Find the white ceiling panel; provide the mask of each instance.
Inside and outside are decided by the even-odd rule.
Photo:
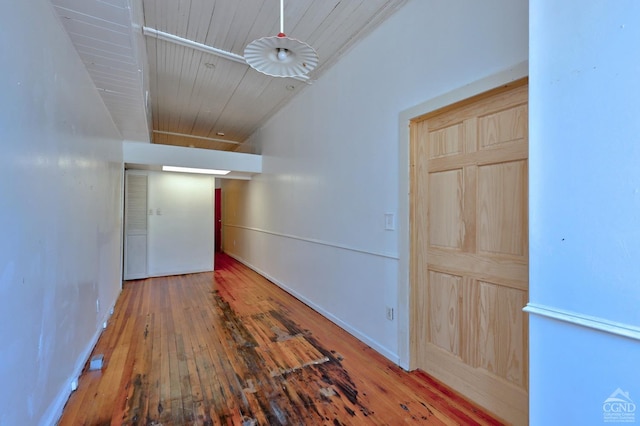
[[[98,19],[127,27],[131,24],[131,18],[128,12],[129,8],[126,2],[115,2],[121,4],[111,4],[105,1],[66,0],[57,0],[52,3],[59,9],[68,11],[67,13],[75,12],[76,13],[94,17]],[[58,11],[61,17],[64,15],[64,12]]]
[[[402,5],[407,0],[292,0],[284,2],[284,30],[287,35],[309,43],[318,53],[321,62],[310,74],[306,83],[300,79],[269,77],[250,68],[242,59],[246,45],[257,38],[276,35],[280,30],[280,2],[275,0],[51,0],[112,115],[126,140],[151,134],[152,142],[224,150],[242,150],[241,143],[303,88],[319,78],[348,48]],[[202,45],[235,55],[239,63],[203,50]],[[149,91],[149,105],[145,103],[147,86]]]
[[[145,104],[145,92],[146,52],[138,46],[144,47],[143,38],[139,29],[141,22],[136,24],[132,7],[136,7],[135,3],[131,4],[129,0],[51,0],[54,7],[77,50],[123,138],[128,140],[149,141],[150,135],[147,110]],[[137,7],[141,8],[140,2]]]

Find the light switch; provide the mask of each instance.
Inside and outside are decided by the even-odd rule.
[[[157,208],[156,211],[156,215],[162,215],[162,210],[159,208]]]
[[[395,215],[392,213],[387,213],[384,215],[385,223],[385,230],[395,230]]]

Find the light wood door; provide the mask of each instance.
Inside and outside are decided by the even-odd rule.
[[[412,200],[411,217],[412,239],[411,270],[412,306],[412,358],[414,365],[439,379],[507,421],[519,425],[528,423],[527,322],[522,310],[528,299],[528,117],[526,80],[514,84],[412,121]]]

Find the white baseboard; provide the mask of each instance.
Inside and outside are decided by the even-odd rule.
[[[53,400],[38,423],[41,426],[48,426],[57,424],[63,412],[65,406],[72,392],[72,384],[74,380],[79,380],[81,374],[92,352],[104,330],[102,324],[108,321],[115,306],[115,300],[113,305],[107,310],[102,321],[98,322],[98,327],[91,339],[77,358],[72,374],[62,386],[58,393],[57,397]]]
[[[400,366],[400,360],[398,354],[392,352],[377,342],[334,315],[316,304],[287,285],[272,277],[268,274],[248,262],[244,259],[232,253],[227,252],[226,254],[253,270],[275,284],[279,287],[299,300],[350,334],[376,351],[395,364]]]
[[[190,269],[180,270],[158,271],[150,272],[147,278],[171,276],[189,274],[201,273],[208,272],[212,272],[213,270],[212,266],[202,267],[204,268]]]

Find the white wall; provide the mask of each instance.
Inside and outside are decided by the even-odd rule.
[[[161,172],[148,172],[148,209],[150,213],[148,217],[148,276],[161,276],[209,271],[213,271],[214,245],[213,211],[215,179],[208,175]]]
[[[530,307],[530,410],[532,425],[562,424],[599,425],[604,422],[603,403],[618,388],[628,393],[635,404],[640,405],[640,280],[640,108],[638,98],[640,91],[640,3],[632,0],[610,1],[580,1],[530,0]],[[635,422],[640,422],[640,412],[635,412]]]
[[[122,155],[121,138],[52,8],[47,0],[32,0],[11,3],[0,17],[0,56],[2,60],[0,79],[0,135],[3,144],[0,159],[0,230],[0,343],[0,425],[54,424],[71,390],[70,381],[79,373],[120,290],[120,278]]]
[[[148,166],[173,166],[197,168],[220,169],[232,171],[223,178],[250,178],[252,174],[262,172],[262,158],[258,155],[242,153],[204,149],[145,143],[129,141],[124,141],[123,146],[124,163],[131,163]]]
[[[252,137],[251,143],[262,146],[263,174],[246,183],[226,183],[223,189],[225,216],[225,249],[300,297],[392,360],[400,362],[399,347],[406,344],[406,323],[386,320],[386,306],[406,314],[406,302],[398,299],[398,232],[384,230],[384,213],[398,213],[398,158],[399,144],[397,116],[405,109],[527,60],[527,1],[495,0],[480,2],[469,0],[441,1],[411,0],[384,24],[346,54],[336,65],[296,98]]]

